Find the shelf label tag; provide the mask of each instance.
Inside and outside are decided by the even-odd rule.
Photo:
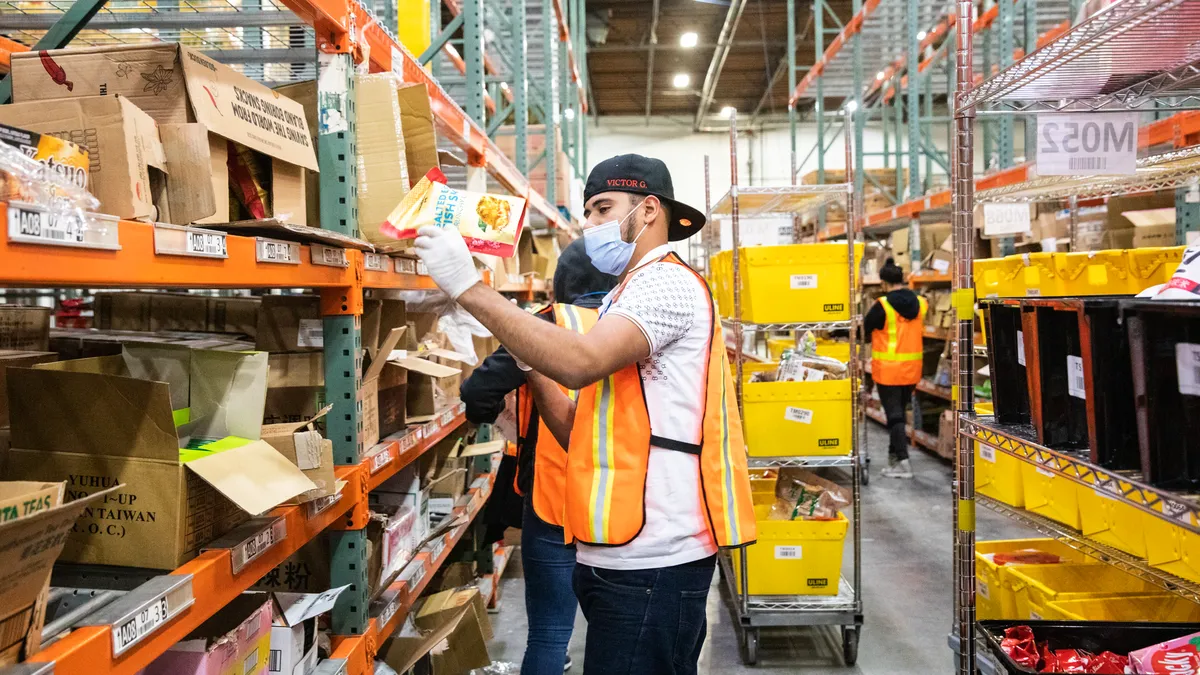
[[[364,253],[364,268],[368,270],[383,272],[388,272],[387,258],[383,254],[369,253]]]
[[[431,543],[431,558],[435,563],[442,555],[446,546],[446,541],[444,536]]]
[[[1200,396],[1200,344],[1188,343],[1178,343],[1175,348],[1176,352],[1176,359],[1178,386],[1179,393],[1194,396]]]
[[[400,453],[405,452],[415,447],[422,437],[421,429],[418,427],[410,431],[398,441]]]
[[[785,411],[785,420],[806,424],[811,424],[813,417],[813,411],[808,409],[804,409],[796,407],[788,406]]]
[[[370,473],[374,474],[384,467],[391,463],[393,458],[391,453],[386,448],[372,456],[371,461]]]
[[[222,233],[202,231],[189,231],[186,236],[186,242],[185,255],[227,258],[226,234]]]
[[[991,463],[996,463],[995,449],[981,444],[979,446],[979,452],[982,459]]]
[[[1018,362],[1022,367],[1026,366],[1026,357],[1022,331],[1017,331],[1017,356]]]
[[[85,225],[77,218],[53,214],[41,208],[28,207],[15,204],[8,204],[8,235],[11,242],[96,248],[110,248],[106,246],[89,246],[85,241]]]
[[[818,275],[814,274],[794,274],[790,276],[790,290],[814,289],[818,287]]]
[[[798,560],[802,559],[802,546],[794,545],[796,546],[775,546],[774,551],[774,558],[778,560]]]
[[[1041,295],[1040,289],[1035,287],[1030,287],[1026,289],[1026,297],[1037,297]]]
[[[441,416],[439,421],[441,426],[449,426],[454,419],[456,415],[455,409],[450,409],[443,412]]]
[[[393,259],[395,272],[399,274],[417,274],[417,267],[415,259],[397,257]]]
[[[240,573],[242,569],[280,541],[286,538],[286,521],[282,518],[277,518],[263,529],[235,546],[231,549],[232,570],[235,575]]]
[[[400,82],[404,81],[403,72],[405,60],[401,51],[395,46],[395,45],[391,45],[391,73],[396,76]]]
[[[1068,378],[1068,391],[1070,396],[1086,400],[1086,386],[1082,358],[1078,356],[1068,355],[1066,358],[1066,362]]]
[[[256,238],[256,262],[270,263],[291,264],[299,265],[300,261],[300,244],[263,238]]]
[[[319,498],[308,503],[308,517],[312,518],[322,513],[327,510],[339,501],[341,497],[341,491],[334,494]]]
[[[1100,175],[1130,175],[1136,172],[1139,112],[1101,112],[1097,113],[1049,113],[1037,115],[1037,137],[1036,170],[1040,176],[1060,175],[1073,176]]]
[[[378,625],[381,627],[386,626],[398,611],[400,603],[400,593],[394,593],[393,596],[382,609],[378,617]]]
[[[345,249],[326,246],[311,243],[310,247],[312,264],[316,265],[336,267],[348,267],[348,262]]]
[[[1031,232],[1031,206],[1027,203],[984,203],[983,208],[983,233],[985,237],[1008,236]]]
[[[164,575],[152,579],[80,622],[75,626],[110,626],[112,636],[112,653],[114,657],[119,656],[169,622],[194,603],[191,574],[181,575]]]

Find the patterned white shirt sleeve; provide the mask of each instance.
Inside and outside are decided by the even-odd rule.
[[[659,353],[687,334],[697,320],[697,301],[705,291],[695,274],[678,264],[660,262],[649,265],[635,273],[608,312],[629,318],[644,333],[650,345],[652,354]]]

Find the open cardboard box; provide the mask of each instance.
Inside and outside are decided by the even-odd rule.
[[[408,618],[395,638],[388,643],[381,653],[382,660],[399,673],[405,673],[428,655],[431,665],[433,675],[460,675],[491,664],[491,659],[487,649],[487,642],[493,635],[483,599],[476,588],[464,588],[439,592],[427,598],[416,613]],[[445,641],[445,648],[437,649]]]
[[[232,221],[230,210],[230,142],[245,147],[270,161],[264,183],[270,185],[267,209],[274,215],[291,214],[298,222],[306,212],[305,172],[319,170],[303,106],[193,49],[174,43],[166,42],[132,46],[112,46],[54,50],[13,54],[10,77],[13,83],[13,101],[22,102],[121,94],[157,121],[170,177],[167,192],[173,223],[215,223]]]
[[[39,652],[49,587],[50,573],[76,520],[82,512],[101,500],[107,500],[119,488],[115,487],[63,504],[66,483],[24,482],[0,482],[0,565],[6,572],[0,576],[0,661],[0,667],[13,665]]]
[[[334,494],[336,483],[334,471],[333,446],[332,441],[323,437],[315,427],[315,422],[329,412],[332,406],[326,406],[310,419],[297,423],[264,424],[261,429],[261,439],[268,443],[300,469],[307,478],[313,482],[317,488],[304,492],[293,499],[298,503],[304,503]]]
[[[271,657],[267,673],[285,675],[306,675],[314,670],[318,660],[317,637],[317,617],[332,610],[337,598],[349,586],[343,586],[318,594],[274,593],[274,612],[270,640]]]
[[[252,592],[241,594],[147,666],[140,675],[260,675],[267,672],[271,654],[272,622],[274,604],[269,594]]]
[[[1174,207],[1149,209],[1138,211],[1126,211],[1121,214],[1134,225],[1133,248],[1176,246],[1176,211]]]
[[[10,368],[25,368],[42,363],[49,363],[57,360],[57,355],[52,352],[37,352],[6,350],[0,350],[0,428],[8,427],[9,420],[6,372]]]
[[[323,356],[321,352],[281,353],[270,354],[268,359],[269,369],[263,420],[265,424],[295,423],[313,419],[325,404]]]
[[[82,526],[70,535],[63,553],[63,561],[172,570],[194,556],[199,548],[248,518],[317,487],[293,463],[260,438],[267,376],[267,354],[191,348],[177,344],[126,344],[121,355],[43,364],[33,368],[8,370],[12,444],[7,467],[9,477],[25,480],[68,480],[68,492],[77,497],[121,483],[125,487],[83,515]]]

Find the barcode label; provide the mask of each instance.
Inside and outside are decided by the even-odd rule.
[[[1071,396],[1086,400],[1086,386],[1082,358],[1078,356],[1068,355],[1067,358],[1068,390]]]
[[[775,559],[784,560],[797,560],[802,559],[802,546],[774,546],[774,555]]]
[[[818,278],[816,274],[798,274],[790,276],[790,287],[792,290],[807,289],[814,289],[818,287]]]
[[[383,450],[372,456],[370,472],[372,475],[387,465],[392,461],[392,456],[389,450]]]
[[[300,319],[298,324],[297,341],[297,347],[318,348],[323,348],[323,319]]]
[[[995,463],[996,461],[995,449],[984,445],[979,445],[979,454],[982,459],[991,463]]]
[[[311,263],[317,265],[339,267],[348,267],[348,262],[345,249],[312,244],[310,247],[311,253]]]
[[[185,254],[208,257],[227,257],[226,240],[226,235],[222,233],[188,231],[185,238],[186,245]]]
[[[811,424],[813,417],[813,411],[811,410],[788,406],[785,411],[785,420],[806,424]]]
[[[8,205],[9,238],[13,241],[23,241],[27,243],[70,244],[82,244],[84,240],[84,229],[80,219],[72,217],[57,217],[38,210],[22,208],[14,205]]]
[[[164,596],[156,599],[135,615],[113,629],[114,654],[118,655],[166,622],[168,615],[168,598]]]
[[[1022,331],[1017,331],[1017,351],[1018,363],[1022,366],[1026,366],[1026,361],[1025,350]]]
[[[368,270],[387,272],[388,270],[387,258],[381,254],[369,253],[364,253],[364,268]]]
[[[1084,157],[1080,158],[1069,158],[1069,168],[1074,171],[1102,171],[1107,169],[1108,165],[1107,158],[1099,157]]]
[[[1176,361],[1179,393],[1194,396],[1200,396],[1200,344],[1186,343],[1177,343],[1176,348]]]
[[[258,663],[258,649],[257,647],[245,658],[243,665],[243,673],[251,674],[256,671]]]
[[[268,672],[274,673],[281,672],[282,650],[271,649],[269,653],[269,659]]]
[[[1036,297],[1041,295],[1040,288],[1026,288],[1026,296],[1031,297]]]
[[[300,264],[299,244],[258,238],[256,248],[256,257],[258,262],[289,264]]]

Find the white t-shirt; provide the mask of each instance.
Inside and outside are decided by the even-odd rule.
[[[711,334],[712,299],[699,278],[683,266],[669,262],[645,264],[666,254],[671,249],[667,245],[650,251],[640,262],[615,303],[611,292],[602,303],[601,314],[619,315],[632,321],[646,335],[652,354],[639,365],[653,435],[691,443],[701,442],[707,349]],[[577,545],[577,561],[591,566],[610,569],[640,569],[670,567],[712,556],[718,549],[708,529],[700,481],[699,457],[691,454],[651,446],[645,490],[645,524],[639,535],[629,544],[612,547]]]

